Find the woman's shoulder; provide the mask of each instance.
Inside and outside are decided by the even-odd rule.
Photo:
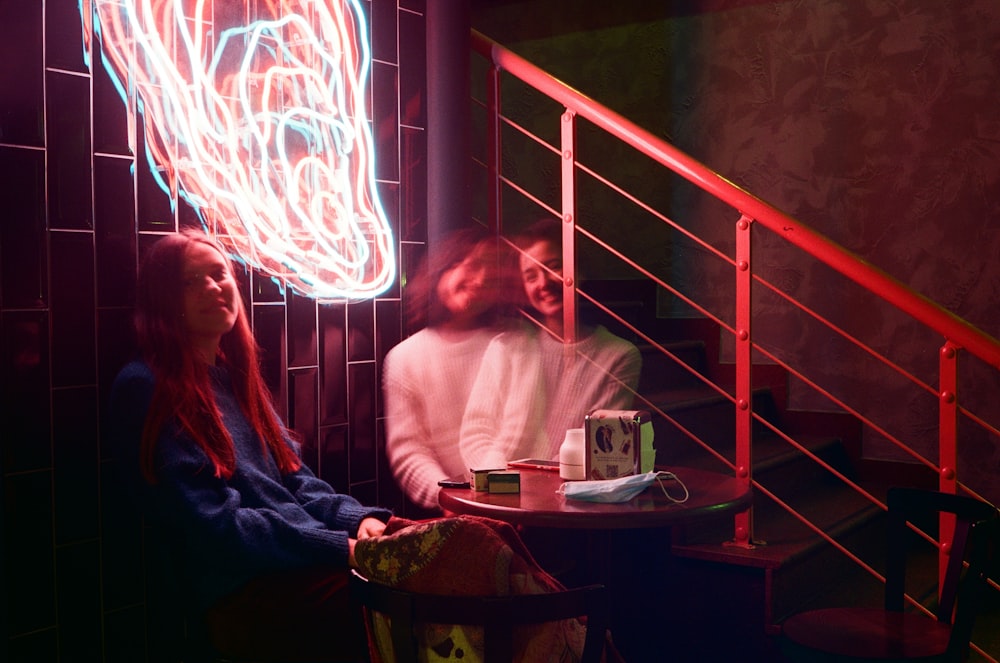
[[[142,416],[152,397],[154,389],[154,375],[150,367],[145,362],[137,360],[125,365],[118,373],[112,385],[110,393],[110,409],[115,415],[124,416]]]
[[[408,364],[418,357],[423,356],[433,344],[428,328],[424,328],[405,338],[397,343],[388,350],[384,359],[386,366],[403,366]]]
[[[134,359],[122,367],[115,380],[153,380],[153,370],[147,363],[140,359]]]
[[[137,359],[124,365],[115,377],[114,382],[111,386],[112,398],[122,395],[152,392],[154,380],[153,371],[146,362]]]
[[[491,341],[491,345],[503,346],[516,348],[519,347],[533,347],[537,345],[539,336],[539,332],[535,325],[525,322],[519,321],[508,325],[495,332]]]
[[[396,344],[388,352],[385,360],[387,365],[413,365],[421,369],[425,369],[429,360],[468,356],[481,354],[496,332],[486,328],[480,328],[459,332],[446,332],[432,328],[424,328]]]
[[[152,385],[154,379],[154,375],[150,366],[144,361],[138,359],[129,362],[120,370],[115,379],[114,384],[114,388],[121,388],[127,386],[133,387],[145,383]]]

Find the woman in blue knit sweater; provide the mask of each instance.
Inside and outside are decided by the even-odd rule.
[[[296,444],[275,413],[259,369],[257,349],[228,259],[204,233],[179,233],[163,237],[150,249],[139,274],[135,320],[141,359],[126,366],[113,384],[110,406],[112,431],[126,474],[132,476],[146,515],[165,531],[189,585],[194,609],[205,617],[212,643],[222,654],[268,660],[358,660],[356,624],[347,597],[347,579],[357,541],[382,536],[390,511],[365,506],[316,477],[299,459]]]

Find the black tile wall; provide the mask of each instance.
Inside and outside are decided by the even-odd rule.
[[[121,469],[114,460],[102,462],[100,470],[101,489],[101,519],[103,530],[101,553],[102,565],[102,593],[104,608],[107,612],[125,610],[132,606],[141,605],[143,598],[142,530],[140,514],[121,478]]]
[[[241,296],[241,300],[249,306],[252,303],[260,303],[251,296],[254,274],[245,264],[239,261],[232,261],[232,266],[234,277],[237,282],[239,292]],[[179,225],[180,230],[187,229],[189,226]],[[197,223],[192,227],[196,229],[202,226]]]
[[[98,154],[110,154],[126,156],[133,156],[128,140],[128,111],[134,107],[130,98],[128,106],[123,101],[105,65],[105,61],[98,41],[98,47],[92,51],[93,125],[94,152]]]
[[[108,663],[126,663],[146,660],[145,615],[141,605],[126,609],[113,611],[105,613],[104,631],[105,635],[104,660]]]
[[[374,362],[360,362],[348,364],[349,410],[351,421],[349,438],[350,454],[350,479],[352,486],[358,482],[373,481],[376,477],[375,411],[378,385],[376,377],[376,368]]]
[[[347,307],[348,341],[348,361],[374,361],[374,303],[371,299],[349,303]]]
[[[95,255],[93,234],[77,232],[51,232],[49,237],[51,256],[51,321],[52,387],[63,387],[94,383],[96,379],[95,335],[96,317],[94,286]]]
[[[319,453],[317,405],[318,387],[318,370],[315,368],[290,370],[289,383],[289,394],[290,412],[287,421],[299,437],[302,447],[302,457],[310,468],[318,467]]]
[[[170,196],[165,192],[160,183],[164,178],[165,173],[160,172],[158,167],[151,167],[147,161],[146,145],[147,141],[154,141],[155,137],[147,137],[145,125],[141,120],[142,116],[138,114],[136,144],[136,179],[137,219],[139,231],[166,232],[175,230],[174,208]]]
[[[96,387],[91,386],[68,389],[55,389],[52,394],[53,428],[52,440],[53,454],[55,542],[57,546],[87,539],[97,540],[99,533],[99,463],[98,422],[99,406]]]
[[[0,61],[7,64],[0,67],[0,88],[3,92],[3,111],[0,115],[0,143],[40,147],[44,146],[44,134],[43,107],[44,103],[43,64],[43,3],[31,2],[2,2],[0,6],[0,22],[13,38],[0,39]]]
[[[372,41],[372,57],[374,61],[380,61],[390,63],[397,63],[397,39],[398,35],[397,14],[397,8],[395,4],[390,2],[375,2],[373,3],[365,3],[371,5],[369,13],[372,33],[379,36]]]
[[[401,303],[397,300],[383,300],[375,303],[375,351],[377,364],[381,366],[388,351],[401,340],[401,331],[399,323],[402,314]],[[380,418],[383,414],[383,405],[381,395],[381,369],[378,374],[379,381],[377,414]]]
[[[324,427],[320,429],[320,441],[318,465],[318,475],[341,492],[346,492],[350,482],[349,473],[348,433],[349,429],[347,424]]]
[[[321,425],[347,424],[348,420],[347,407],[347,383],[346,372],[339,368],[347,365],[346,304],[340,303],[325,303],[319,306],[320,360],[321,387],[320,420]]]
[[[4,533],[7,597],[10,607],[8,633],[13,636],[54,627],[56,602],[54,558],[55,552],[52,530],[52,472],[47,470],[4,476]]]
[[[373,94],[373,116],[376,157],[377,177],[382,180],[399,180],[399,119],[398,104],[399,98],[398,67],[380,62],[374,62],[372,76]]]
[[[84,57],[84,50],[82,46],[82,15],[80,11],[66,11],[76,3],[64,1],[60,2],[45,2],[45,54],[47,67],[81,73],[89,73]]]
[[[385,214],[394,237],[399,238],[400,198],[400,184],[393,182],[377,182],[377,188]],[[398,299],[401,291],[400,280],[398,276],[381,298],[390,299]]]
[[[352,484],[351,490],[351,494],[362,503],[369,504],[373,504],[377,503],[378,497],[378,487],[375,481],[368,481],[370,482]]]
[[[318,360],[317,339],[317,305],[315,300],[289,292],[287,296],[288,322],[288,364],[290,368],[315,366]]]
[[[426,0],[399,0],[399,5],[400,9],[405,9],[423,15],[426,10]]]
[[[91,178],[80,176],[90,174],[92,157],[90,119],[90,78],[51,71],[46,74],[46,121],[48,200],[48,222],[50,228],[77,229],[92,229]]]
[[[12,148],[0,146],[0,169],[4,190],[4,218],[0,226],[0,301],[5,308],[35,308],[44,306],[47,295],[47,256],[45,236],[45,154],[41,150]]]
[[[147,134],[135,98],[124,99],[105,68],[98,41],[85,53],[78,2],[64,0],[45,2],[0,2],[0,23],[9,31],[0,44],[0,68],[0,187],[5,205],[0,234],[0,401],[3,517],[0,521],[3,572],[5,661],[158,661],[163,647],[155,620],[169,616],[162,601],[162,562],[121,477],[117,459],[104,442],[107,394],[115,374],[136,352],[131,319],[137,263],[161,234],[202,223],[195,210],[160,185],[171,180],[167,171],[151,171],[146,153]],[[237,275],[261,350],[264,373],[279,412],[303,439],[304,458],[319,476],[365,502],[396,506],[402,502],[384,461],[379,378],[385,352],[402,337],[398,281],[374,301],[315,301],[282,288],[272,280],[239,267]],[[362,0],[371,25],[373,64],[367,97],[375,141],[376,189],[398,245],[405,233],[408,254],[422,251],[426,173],[423,1]],[[214,3],[218,28],[242,24],[255,3]]]
[[[135,199],[134,195],[131,159],[97,156],[94,161],[95,240],[96,246],[97,296],[99,307],[131,306],[134,301],[134,291],[136,267]]]
[[[426,127],[426,42],[423,27],[423,16],[412,12],[400,11],[399,16],[399,103],[401,118],[399,124],[414,127]]]
[[[406,501],[397,483],[391,479],[391,472],[385,452],[385,419],[378,419],[376,430],[378,455],[379,459],[377,467],[377,472],[380,479],[377,483],[378,488],[377,503],[393,509],[396,514],[406,517],[410,515],[406,511]]]
[[[254,304],[253,309],[253,327],[260,349],[262,374],[276,401],[277,410],[282,417],[287,419],[288,409],[285,397],[287,390],[287,365],[285,311],[285,306],[270,304]]]
[[[253,302],[257,303],[272,302],[279,303],[283,301],[284,295],[281,286],[267,275],[254,272],[252,276]]]
[[[426,216],[428,203],[426,182],[427,178],[427,146],[425,130],[405,126],[401,130],[401,161],[403,168],[401,178],[405,181],[420,182],[424,185],[411,189],[406,187],[401,191],[400,210],[400,227],[399,236],[402,241],[417,242],[427,242],[427,220]]]
[[[102,654],[100,572],[99,544],[97,539],[83,543],[57,548],[56,555],[57,590],[59,598],[58,610],[60,650],[67,653],[61,657],[66,660],[89,661],[100,661]]]
[[[407,278],[407,275],[411,276],[419,267],[426,254],[425,244],[419,243],[411,243],[407,242],[401,244],[400,255],[400,267],[403,278]],[[415,329],[410,329],[406,327],[404,321],[403,334],[407,336],[418,331]],[[404,297],[402,304],[405,311],[406,302]]]
[[[57,633],[54,627],[41,631],[11,638],[9,642],[8,663],[33,663],[37,661],[58,661],[58,650]]]
[[[0,418],[3,422],[2,466],[5,472],[20,473],[48,468],[52,462],[51,447],[49,361],[49,317],[47,311],[4,311],[0,317],[0,356],[3,379],[0,383]]]

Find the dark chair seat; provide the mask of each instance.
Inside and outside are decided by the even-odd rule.
[[[856,608],[846,607],[814,610],[786,620],[783,626],[783,634],[792,641],[810,643],[831,654],[838,656],[862,659],[866,658],[879,660],[908,659],[944,655],[947,650],[952,629],[950,624],[938,622],[918,614],[887,611],[881,608]]]
[[[958,662],[966,659],[974,623],[987,583],[988,560],[997,538],[1000,515],[993,505],[973,498],[910,488],[892,488],[888,496],[886,581],[884,607],[835,607],[812,610],[793,615],[782,623],[785,658],[813,663],[830,663],[838,661],[921,661]],[[920,538],[913,531],[921,527],[934,532],[941,514],[953,514],[955,522],[954,535],[945,544],[950,555],[937,592],[938,600],[932,615],[905,604],[907,557],[911,544]]]

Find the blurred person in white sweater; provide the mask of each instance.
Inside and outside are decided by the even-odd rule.
[[[438,512],[438,480],[467,477],[469,468],[462,461],[458,445],[462,415],[483,355],[491,339],[510,317],[503,306],[505,274],[511,273],[509,252],[497,250],[497,239],[478,226],[453,232],[434,247],[435,252],[425,259],[405,288],[406,317],[409,329],[420,329],[391,349],[385,359],[383,374],[388,458],[394,477],[408,499],[423,509]]]
[[[641,357],[635,345],[602,327],[578,324],[576,343],[564,343],[561,226],[556,219],[543,219],[531,225],[513,240],[520,251],[519,271],[527,303],[538,324],[527,323],[497,335],[486,350],[463,417],[460,446],[465,465],[473,468],[504,467],[507,461],[519,458],[556,459],[567,428],[583,428],[586,414],[594,408],[631,409],[641,370]]]

